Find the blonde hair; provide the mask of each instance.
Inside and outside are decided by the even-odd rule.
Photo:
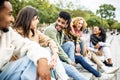
[[[73,28],[77,28],[77,24],[78,25],[80,20],[84,21],[83,22],[83,25],[81,29],[82,32],[85,28],[86,28],[87,24],[84,18],[82,17],[76,17],[72,19],[71,26],[73,26]]]

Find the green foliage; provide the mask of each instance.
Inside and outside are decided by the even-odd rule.
[[[99,10],[96,11],[97,14],[100,14],[100,17],[103,18],[108,19],[113,18],[114,20],[115,16],[115,11],[116,9],[113,5],[109,4],[104,4],[100,6],[99,5]]]
[[[103,26],[105,28],[111,28],[111,27],[115,28],[120,29],[120,23],[118,23],[118,22],[114,20],[115,16],[115,12],[114,14],[116,8],[112,5],[108,4],[104,4],[99,7],[99,8],[100,9],[95,12],[101,17],[97,17],[97,15],[96,15],[92,12],[87,10],[83,10],[81,6],[80,5],[76,5],[76,8],[74,4],[73,6],[73,3],[70,2],[66,3],[66,8],[62,8],[65,6],[62,4],[63,2],[64,1],[60,0],[59,4],[54,5],[49,3],[49,0],[10,0],[11,4],[12,2],[13,8],[13,14],[15,18],[19,11],[20,10],[25,6],[30,5],[36,8],[40,13],[39,17],[40,17],[39,21],[41,22],[39,23],[45,23],[49,24],[55,22],[55,21],[57,18],[59,12],[63,10],[66,11],[67,11],[71,14],[72,18],[80,16],[78,17],[82,17],[85,18],[86,22],[87,20],[88,27],[91,27],[95,25],[98,26]]]
[[[16,16],[20,10],[24,7],[28,5],[30,5],[36,8],[40,13],[39,18],[40,16],[40,22],[43,23],[51,23],[55,21],[57,17],[59,10],[55,5],[51,5],[48,0],[11,0],[11,2],[13,6],[13,14],[16,19]]]
[[[89,26],[91,27],[96,26],[100,26],[100,19],[98,17],[94,16],[93,16],[87,20],[88,27]]]
[[[112,30],[112,25],[113,25],[115,21],[114,22],[115,15],[115,11],[116,9],[113,5],[109,4],[104,4],[100,6],[99,5],[99,10],[96,11],[96,13],[100,15],[101,19],[101,23],[103,26],[103,19],[106,19],[108,23],[110,30]]]

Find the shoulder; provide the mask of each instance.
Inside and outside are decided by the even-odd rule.
[[[53,24],[49,26],[45,29],[45,33],[48,32],[56,32],[57,30],[55,28],[55,24]]]

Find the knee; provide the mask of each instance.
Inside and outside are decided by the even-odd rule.
[[[75,46],[73,42],[69,41],[67,43],[69,47],[70,47],[74,48]]]

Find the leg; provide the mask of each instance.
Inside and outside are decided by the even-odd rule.
[[[108,64],[112,64],[112,60],[111,53],[109,47],[103,47],[101,50],[104,55],[106,58],[108,62]]]
[[[68,76],[66,73],[63,65],[58,56],[57,63],[57,64],[55,69],[58,76],[58,80],[68,80],[69,77]],[[48,55],[51,60],[52,52],[51,54],[51,49],[48,47],[44,49],[47,49],[45,50],[49,52],[45,53]],[[50,60],[49,59],[49,61],[50,61]]]
[[[69,79],[68,75],[67,75],[63,65],[59,58],[58,57],[58,61],[55,69],[59,77],[57,78],[60,80],[68,80]]]
[[[84,37],[80,37],[80,42],[81,40],[80,45],[80,46],[82,50],[82,55],[85,56],[86,54],[86,41]]]
[[[74,53],[75,47],[73,42],[71,41],[67,41],[69,42],[65,42],[62,46],[63,49],[67,54],[72,61],[75,62],[75,58]]]
[[[3,80],[35,80],[36,78],[36,68],[34,64],[31,60],[27,59],[29,58],[25,56],[25,57],[22,58],[16,61],[9,63],[5,69],[4,69],[0,75],[0,79]]]
[[[75,67],[64,62],[63,61],[63,65],[68,75],[74,79],[75,80],[87,80]]]
[[[96,54],[92,52],[91,51],[91,56],[92,54],[91,59],[101,68],[103,66],[104,66],[103,62],[97,58]]]
[[[101,75],[98,71],[91,67],[91,65],[90,65],[86,62],[82,56],[75,56],[76,63],[78,63],[82,65],[85,69],[92,73],[97,77],[100,77]]]

